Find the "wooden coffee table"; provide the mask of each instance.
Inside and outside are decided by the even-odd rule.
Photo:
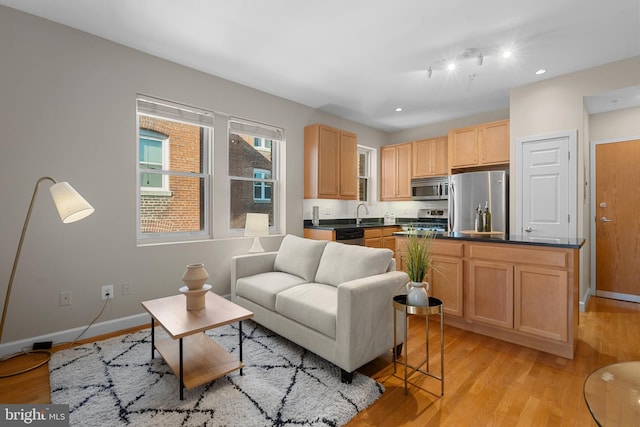
[[[142,306],[151,316],[152,360],[154,357],[156,348],[180,381],[180,400],[184,399],[184,389],[190,389],[201,385],[239,369],[242,376],[242,321],[252,317],[253,313],[212,292],[206,292],[205,309],[194,311],[186,311],[186,299],[184,295],[177,295],[142,302]],[[229,353],[203,332],[207,330],[234,323],[239,322],[239,360]],[[155,343],[155,324],[156,320],[171,337]]]

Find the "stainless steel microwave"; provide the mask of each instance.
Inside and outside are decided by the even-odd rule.
[[[442,177],[422,178],[416,178],[411,180],[411,195],[413,200],[444,200],[448,199],[449,191],[449,180],[448,176],[440,176]]]

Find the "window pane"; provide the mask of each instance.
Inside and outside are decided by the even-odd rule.
[[[169,179],[172,191],[168,194],[156,194],[152,192],[141,192],[140,201],[140,229],[142,233],[191,232],[204,230],[204,178],[194,177],[172,176]]]
[[[230,183],[231,187],[231,220],[230,227],[233,229],[239,229],[244,228],[246,213],[265,213],[269,214],[270,225],[273,225],[273,198],[272,200],[273,187],[271,183],[252,181],[236,180],[232,179]]]
[[[254,171],[258,169],[262,170],[270,176],[273,171],[272,158],[272,146],[271,141],[242,134],[230,133],[229,148],[229,176],[254,178]],[[265,146],[264,141],[269,141],[268,147]]]
[[[365,153],[359,153],[358,156],[358,175],[361,176],[366,176],[368,175],[367,168],[368,165],[367,156]]]
[[[361,201],[367,201],[368,189],[368,180],[365,178],[359,178],[358,183],[358,200]]]
[[[204,136],[204,129],[200,126],[168,120],[164,120],[160,118],[139,114],[140,126],[140,161],[156,162],[162,164],[164,155],[168,153],[168,164],[163,167],[170,171],[203,173],[203,157],[202,153]],[[151,141],[148,136],[150,132],[165,135],[168,142],[167,146],[158,145],[158,141]],[[162,152],[167,149],[167,153]]]

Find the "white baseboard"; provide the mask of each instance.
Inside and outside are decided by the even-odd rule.
[[[586,310],[587,305],[590,298],[591,292],[588,288],[585,294],[582,299],[582,300],[579,301],[579,312],[585,312]]]
[[[2,357],[20,352],[24,350],[31,350],[34,342],[41,342],[52,341],[54,345],[75,340],[78,336],[87,326],[77,327],[77,328],[52,333],[29,338],[17,341],[0,344],[0,357]],[[130,316],[98,323],[94,324],[82,335],[81,339],[94,337],[146,324],[150,326],[150,315],[146,312]],[[230,294],[223,295],[223,297],[230,300]]]
[[[52,341],[54,345],[75,340],[78,336],[86,327],[86,325],[81,327],[34,337],[12,342],[0,344],[0,355],[4,356],[20,352],[26,349],[31,349],[34,342]],[[150,325],[150,317],[148,313],[143,313],[135,315],[93,324],[80,339],[89,338],[145,324]]]

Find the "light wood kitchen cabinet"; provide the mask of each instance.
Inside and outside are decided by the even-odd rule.
[[[357,136],[352,133],[343,131],[321,124],[316,124],[305,127],[304,170],[304,198],[331,199],[340,199],[355,200],[357,196]]]
[[[514,269],[513,264],[475,260],[469,260],[469,294],[468,299],[469,319],[474,321],[505,328],[513,328],[513,321]]]
[[[567,271],[528,266],[518,266],[515,271],[514,318],[514,328],[519,331],[563,342],[567,340],[568,332],[568,321],[566,308],[568,303],[569,290],[568,285],[568,275]]]
[[[369,247],[382,248],[382,228],[364,228],[364,242],[365,246]]]
[[[429,276],[431,288],[430,294],[443,301],[446,323],[456,327],[572,359],[577,345],[579,291],[579,249],[540,245],[529,245],[481,242],[446,238],[433,240],[431,249],[433,268]],[[397,270],[404,270],[402,257],[406,252],[406,237],[397,236]]]
[[[432,266],[427,279],[430,285],[430,289],[429,294],[443,301],[443,309],[446,314],[459,317],[462,317],[464,313],[464,300],[463,289],[464,285],[463,276],[463,262],[464,244],[459,242],[452,242],[441,240],[434,240],[431,244],[431,252]],[[406,255],[406,249],[407,241],[406,237],[396,237],[396,252],[397,270],[407,271],[404,265],[404,258]]]
[[[447,136],[441,137],[415,141],[412,144],[412,178],[418,178],[446,175],[448,174],[448,155]]]
[[[458,129],[450,130],[448,137],[448,155],[449,169],[455,169],[494,165],[501,165],[510,163],[510,135],[509,128],[510,124],[509,120],[501,120]]]
[[[458,317],[463,317],[464,313],[464,288],[463,263],[464,244],[459,242],[452,242],[435,240],[432,244],[432,269],[430,275],[431,295],[438,298],[443,301],[443,309],[445,314]]]
[[[365,247],[387,248],[393,251],[395,257],[396,249],[396,237],[392,234],[401,230],[401,227],[386,226],[388,227],[372,228],[364,228],[364,237]]]
[[[576,254],[562,248],[530,248],[507,245],[468,244],[469,268],[469,297],[467,301],[470,320],[513,330],[518,334],[511,337],[515,340],[537,339],[541,349],[572,358],[577,330],[577,286],[574,268]]]
[[[382,230],[382,247],[389,249],[393,251],[395,257],[396,249],[396,238],[393,233],[401,231],[401,227],[383,227]]]
[[[412,166],[411,161],[412,147],[412,143],[404,143],[395,145],[385,146],[381,148],[381,201],[402,200],[411,200],[411,188]]]

